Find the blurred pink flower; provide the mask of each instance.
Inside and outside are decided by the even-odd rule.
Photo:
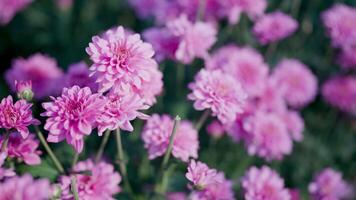
[[[140,18],[144,19],[149,17],[154,16],[157,11],[157,9],[159,6],[159,4],[164,4],[168,3],[164,0],[128,0],[129,4],[133,7],[136,13]]]
[[[224,12],[227,16],[229,21],[231,24],[235,24],[239,22],[240,16],[242,12],[244,12],[248,15],[250,19],[254,20],[263,15],[267,6],[267,1],[265,0],[224,0],[226,1],[221,1],[219,2],[223,5],[224,11]]]
[[[314,180],[309,186],[309,191],[312,195],[312,199],[317,200],[339,200],[350,197],[351,193],[352,193],[352,189],[342,178],[342,174],[330,168],[326,168],[317,175]]]
[[[18,133],[14,132],[9,137],[7,148],[7,152],[8,156],[12,158],[16,158],[20,160],[23,160],[26,164],[31,165],[37,165],[41,163],[41,159],[39,155],[42,153],[38,149],[39,145],[39,141],[37,140],[33,134],[29,134],[29,136],[25,139],[22,138]],[[0,144],[4,143],[3,142],[3,137],[0,137]]]
[[[277,86],[279,86],[287,103],[291,106],[295,108],[301,108],[312,102],[315,98],[317,93],[318,85],[317,78],[308,67],[299,61],[295,59],[284,59],[277,65],[273,72],[272,76],[276,81]]]
[[[20,177],[15,177],[8,179],[4,182],[0,184],[0,199],[3,200],[15,200],[13,199],[20,200],[46,200],[50,199],[51,192],[51,188],[50,183],[47,179],[42,179],[34,180],[32,176],[28,174],[26,174]]]
[[[208,70],[203,69],[195,76],[195,82],[189,84],[189,88],[193,91],[188,95],[188,99],[195,101],[194,102],[194,108],[198,110],[202,110],[209,109],[212,111],[212,115],[217,117],[223,124],[234,122],[236,115],[243,112],[243,108],[247,95],[242,88],[240,83],[236,81],[233,77],[228,74],[226,74],[219,70],[208,71]]]
[[[120,192],[121,188],[118,186],[121,181],[121,177],[119,173],[114,171],[113,165],[103,162],[95,163],[91,160],[86,160],[78,163],[74,166],[73,170],[76,174],[70,175],[76,177],[79,199],[98,200],[111,200],[115,199],[112,196]],[[73,196],[71,190],[71,176],[62,176],[60,181],[62,193],[61,199],[66,200],[72,200]],[[90,175],[83,173],[84,172],[89,172]]]
[[[142,99],[144,100],[147,105],[151,106],[156,103],[157,100],[156,97],[157,96],[161,94],[163,90],[163,73],[158,69],[158,65],[157,67],[153,68],[150,69],[150,79],[146,82],[143,83],[141,88],[137,90],[134,91],[139,94]]]
[[[100,94],[92,94],[92,93],[89,87],[81,88],[77,86],[74,86],[70,88],[64,88],[61,96],[56,98],[51,97],[52,101],[41,104],[46,111],[40,115],[47,117],[46,123],[44,127],[45,130],[49,131],[47,141],[56,143],[66,139],[67,142],[73,146],[78,153],[82,151],[84,143],[84,135],[90,135],[92,131],[97,125],[97,121],[102,112],[103,112],[106,101]]]
[[[337,62],[345,69],[356,69],[356,46],[354,47],[347,47],[343,48],[337,58]],[[356,33],[356,29],[355,27],[355,31]]]
[[[302,200],[301,197],[299,190],[295,189],[289,189],[289,193],[291,197],[291,200]]]
[[[285,124],[286,124],[287,128],[290,133],[292,138],[296,141],[301,141],[303,138],[304,125],[304,121],[303,119],[298,112],[294,111],[287,111],[283,113],[281,113],[281,117]]]
[[[193,186],[200,190],[202,190],[210,186],[211,185],[219,184],[223,183],[224,179],[224,177],[220,174],[219,174],[217,170],[209,168],[206,164],[199,161],[191,160],[188,167],[188,171],[185,176],[188,180],[192,182]]]
[[[266,111],[281,112],[285,112],[287,109],[287,105],[283,97],[283,92],[280,88],[281,86],[277,84],[276,80],[272,77],[269,77],[265,84],[265,85],[261,94],[261,95],[256,98],[256,103],[259,109]]]
[[[84,61],[80,61],[82,62],[75,63],[70,65],[66,74],[65,75],[65,86],[67,87],[71,87],[75,85],[76,85],[82,88],[84,87],[88,87],[90,88],[92,92],[96,92],[98,90],[98,86],[95,82],[95,77],[89,77],[90,73],[88,66]]]
[[[2,167],[7,157],[7,153],[5,152],[0,152],[0,181],[1,181],[5,178],[11,177],[16,175],[16,173],[12,170],[14,169],[10,169],[4,168]]]
[[[142,87],[143,83],[149,81],[151,76],[151,68],[155,68],[157,64],[153,58],[154,52],[151,45],[142,41],[139,34],[131,34],[125,33],[124,27],[120,26],[119,27],[106,31],[101,37],[97,36],[92,37],[92,41],[86,49],[86,51],[90,56],[93,63],[90,69],[92,71],[91,75],[96,75],[97,79],[96,81],[99,85],[99,92],[105,92],[112,88],[119,90],[124,85],[129,85],[130,87],[139,89]]]
[[[207,127],[207,133],[213,137],[215,138],[219,138],[223,136],[225,132],[225,128],[224,127],[218,120],[215,120],[211,122]]]
[[[324,24],[330,37],[331,37],[332,43],[334,47],[350,47],[356,45],[356,9],[343,4],[338,3],[329,9],[323,12],[321,16]]]
[[[33,125],[39,125],[40,123],[39,121],[33,118],[31,109],[32,105],[28,103],[24,100],[19,100],[14,103],[12,98],[13,97],[9,96],[1,100],[0,107],[0,128],[3,128],[8,130],[8,131],[12,130],[16,130],[20,133],[23,138],[27,137],[29,133],[28,126]]]
[[[239,48],[239,47],[233,44],[228,44],[214,51],[212,55],[205,59],[205,67],[210,70],[217,69],[226,68],[223,66],[228,66],[234,64],[231,62],[235,59],[232,58],[234,57],[238,54]]]
[[[273,170],[266,166],[259,168],[253,166],[247,171],[242,179],[242,186],[245,192],[244,196],[246,200],[290,200],[291,198],[288,189],[285,188],[284,184],[284,180]]]
[[[187,200],[187,195],[183,192],[170,192],[172,193],[168,193],[166,196],[167,200]]]
[[[289,36],[295,32],[297,30],[298,26],[298,22],[290,16],[279,11],[275,11],[277,12],[270,13],[263,16],[259,19],[256,22],[253,28],[253,31],[259,42],[264,45],[271,43],[276,42],[285,38]]]
[[[18,12],[26,8],[33,0],[1,0],[0,3],[0,25],[4,25],[10,22],[12,19],[16,14]]]
[[[325,82],[322,88],[322,94],[325,100],[330,104],[336,107],[345,112],[351,113],[352,114],[356,114],[356,78],[352,76],[337,76],[333,78],[332,78]]]
[[[174,123],[170,116],[166,115],[159,116],[158,114],[153,114],[147,121],[143,129],[142,136],[142,140],[144,141],[145,147],[148,151],[149,159],[153,159],[160,156],[164,155],[168,147]],[[179,125],[174,139],[173,148],[172,152],[173,156],[185,162],[188,162],[189,158],[197,158],[199,145],[198,136],[197,132],[189,121],[182,120]]]
[[[27,59],[19,58],[14,60],[11,68],[6,72],[5,77],[6,80],[11,89],[14,91],[16,90],[15,81],[31,81],[35,99],[42,99],[50,95],[55,95],[59,92],[63,85],[60,82],[63,74],[62,70],[58,67],[57,62],[52,58],[46,55],[38,53],[31,56]]]
[[[32,90],[32,82],[31,80],[25,81],[16,81],[15,79],[15,86],[18,98],[20,99],[24,99],[28,101],[31,101],[33,97],[34,94]]]

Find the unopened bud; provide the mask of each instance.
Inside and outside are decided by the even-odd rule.
[[[34,94],[32,90],[32,82],[30,81],[15,81],[15,83],[17,95],[19,99],[23,99],[27,101],[31,101],[33,98]]]

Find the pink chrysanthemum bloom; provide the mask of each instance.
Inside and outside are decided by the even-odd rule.
[[[88,160],[79,162],[74,166],[73,171],[77,174],[71,175],[76,177],[79,199],[98,200],[114,200],[113,196],[121,191],[119,184],[121,181],[121,177],[119,173],[114,171],[113,165],[103,162],[95,163],[91,160]],[[62,194],[61,195],[61,199],[66,200],[73,200],[73,195],[71,191],[71,176],[62,176],[60,181]],[[80,172],[89,172],[90,175],[86,174]]]
[[[272,75],[283,94],[286,101],[289,105],[295,108],[301,108],[312,102],[315,98],[317,93],[318,85],[316,76],[312,72],[308,67],[299,61],[295,59],[284,59],[278,64],[274,70]]]
[[[338,56],[337,58],[337,62],[345,69],[355,69],[356,71],[356,46],[354,47],[347,47],[343,48],[341,52]],[[356,33],[356,28],[355,31]]]
[[[75,85],[76,85],[82,88],[84,87],[88,87],[90,88],[92,92],[96,92],[98,90],[98,86],[96,82],[95,81],[95,77],[89,77],[90,73],[88,66],[84,61],[76,63],[70,65],[68,69],[68,71],[65,76],[65,83],[66,87],[71,87]]]
[[[4,168],[2,167],[4,163],[6,158],[7,158],[7,153],[5,152],[0,152],[0,181],[1,181],[5,178],[11,177],[16,175],[16,173],[12,170],[14,169],[10,169]]]
[[[179,44],[177,49],[175,52],[175,58],[179,61],[185,64],[188,64],[192,62],[194,58],[203,58],[203,59],[208,57],[208,51],[212,46],[215,42],[217,38],[216,37],[217,32],[216,28],[209,23],[199,21],[193,24],[188,19],[186,15],[182,15],[178,18],[168,22],[167,26],[170,31],[174,36],[179,37]]]
[[[210,70],[224,68],[224,66],[232,65],[232,58],[236,56],[238,54],[239,48],[239,47],[233,44],[229,44],[220,48],[213,52],[213,54],[206,59],[205,60],[205,67]]]
[[[188,171],[185,176],[190,181],[191,181],[194,187],[200,190],[202,190],[209,186],[209,185],[213,185],[221,183],[224,181],[223,176],[220,175],[217,171],[217,170],[209,168],[206,164],[199,161],[191,160],[188,167]]]
[[[207,133],[213,137],[215,138],[219,138],[223,136],[225,132],[225,127],[217,120],[215,120],[211,122],[207,127]]]
[[[16,15],[16,13],[26,8],[32,1],[33,0],[1,0],[0,3],[0,25],[4,25],[10,22],[12,18]]]
[[[170,138],[173,128],[174,122],[169,115],[164,115],[160,116],[157,114],[153,114],[147,121],[143,129],[142,136],[146,149],[148,149],[149,159],[153,159],[160,156],[164,155],[167,149],[169,144]],[[198,140],[198,133],[193,126],[189,121],[184,120],[180,122],[177,130],[174,140],[172,152],[173,156],[185,162],[188,162],[189,158],[197,158],[198,156],[199,141]]]
[[[244,12],[253,20],[264,14],[265,10],[267,7],[267,1],[265,0],[225,0],[227,1],[223,1],[219,2],[223,5],[225,15],[227,15],[228,19],[231,24],[235,24],[239,22],[240,16],[242,12]]]
[[[264,45],[267,44],[279,41],[289,36],[295,32],[297,30],[298,26],[298,22],[290,16],[278,11],[275,12],[267,14],[262,17],[257,21],[256,22],[253,28],[253,31],[259,42]]]
[[[356,45],[356,8],[350,7],[346,5],[342,4],[335,4],[332,8],[322,13],[322,19],[325,26],[330,37],[331,37],[333,46],[337,47],[341,47],[352,46]]]
[[[32,104],[28,103],[24,100],[19,100],[14,103],[12,98],[13,97],[9,96],[1,100],[0,107],[0,128],[8,129],[9,130],[16,130],[20,133],[23,138],[27,137],[29,133],[29,131],[27,127],[31,125],[39,125],[40,123],[39,121],[33,118],[31,109],[32,105]]]
[[[127,34],[122,26],[106,31],[101,37],[97,36],[92,37],[92,41],[86,49],[86,52],[90,55],[90,59],[94,62],[90,68],[92,75],[97,75],[97,82],[99,85],[99,91],[104,92],[114,87],[120,88],[123,85],[128,85],[134,88],[141,88],[143,83],[150,79],[150,69],[156,67],[157,64],[153,58],[154,52],[151,45],[142,41],[139,34]]]
[[[3,200],[15,200],[13,199],[20,200],[46,200],[50,199],[51,192],[51,188],[50,183],[47,179],[44,179],[34,180],[32,176],[28,174],[26,174],[21,177],[15,177],[8,179],[4,182],[0,184],[0,199]]]
[[[27,59],[19,58],[13,61],[12,67],[6,72],[5,77],[6,80],[11,89],[14,91],[16,90],[15,81],[27,81],[31,80],[34,94],[35,98],[40,99],[44,98],[50,95],[54,95],[58,93],[62,85],[60,82],[63,74],[62,70],[58,67],[57,62],[52,58],[48,56],[39,53],[31,56]]]
[[[301,141],[303,138],[304,125],[304,121],[303,119],[298,112],[294,111],[287,111],[283,113],[281,113],[281,117],[285,124],[286,124],[287,128],[290,133],[293,140],[297,141]]]
[[[37,150],[39,146],[39,141],[35,139],[35,135],[31,134],[25,139],[22,138],[19,134],[15,132],[10,134],[7,147],[7,152],[8,156],[12,158],[16,158],[20,160],[23,160],[26,164],[31,165],[37,165],[41,163],[41,159],[39,155],[41,154],[41,151]],[[3,141],[3,137],[0,137],[0,143],[1,145]]]
[[[195,82],[189,84],[189,88],[193,91],[188,95],[188,99],[195,101],[194,102],[194,108],[198,110],[210,109],[212,111],[212,115],[217,117],[223,124],[229,123],[235,121],[236,115],[243,112],[243,108],[247,95],[243,89],[242,90],[241,84],[228,74],[226,74],[219,70],[208,71],[208,70],[203,69],[195,76]]]
[[[135,92],[139,94],[140,97],[144,100],[147,105],[151,106],[156,103],[157,99],[155,98],[162,93],[163,89],[163,73],[158,69],[158,65],[157,67],[153,68],[150,69],[150,77],[148,81],[143,83],[141,88],[139,90],[135,90]]]
[[[352,76],[338,76],[333,78],[332,78],[325,83],[324,84],[322,88],[322,94],[325,100],[330,104],[336,107],[345,112],[351,113],[352,114],[356,114],[356,78]]]
[[[287,110],[287,106],[286,102],[283,97],[283,91],[280,90],[280,86],[279,84],[278,86],[276,81],[273,77],[269,77],[265,84],[265,86],[261,94],[256,99],[256,103],[259,109],[267,111],[280,112],[284,112]]]
[[[350,186],[342,179],[342,174],[330,168],[326,168],[317,175],[314,180],[309,186],[309,191],[311,194],[313,199],[316,200],[338,200],[345,199],[349,197],[350,197],[352,190]]]
[[[51,96],[52,102],[47,102],[42,104],[46,111],[40,115],[48,117],[44,129],[50,132],[49,133],[47,141],[56,143],[66,139],[67,142],[73,146],[78,153],[83,150],[84,136],[90,135],[92,131],[97,125],[97,121],[104,110],[104,107],[107,101],[99,94],[92,94],[91,90],[87,87],[83,88],[79,88],[77,85],[70,88],[64,88],[61,96],[56,98],[52,97]]]
[[[290,154],[292,150],[292,139],[289,133],[286,125],[278,114],[270,112],[265,112],[261,111],[256,113],[244,121],[243,128],[248,134],[247,138],[245,142],[250,155],[257,155],[264,158],[268,160],[278,160],[282,159],[284,155]]]
[[[255,167],[251,167],[246,173],[242,180],[242,186],[245,192],[244,196],[246,200],[290,200],[291,198],[288,189],[285,188],[284,184],[284,180],[274,171],[266,166],[264,166],[259,169]]]

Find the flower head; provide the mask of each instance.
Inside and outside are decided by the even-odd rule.
[[[18,131],[24,139],[25,138],[29,135],[29,131],[27,127],[31,125],[37,125],[41,122],[33,118],[31,108],[32,104],[27,103],[25,100],[19,100],[13,104],[13,100],[11,96],[9,96],[1,100],[0,107],[0,128],[8,129],[9,130],[13,129]]]
[[[19,81],[21,82],[15,81],[15,85],[18,98],[21,99],[25,99],[27,101],[31,101],[34,95],[33,91],[32,90],[32,81]]]
[[[16,175],[16,173],[12,170],[14,169],[10,169],[4,168],[2,167],[4,163],[6,158],[7,158],[7,153],[5,152],[0,152],[0,181],[1,181],[5,178],[11,177]]]
[[[356,57],[353,55],[356,55],[356,46],[354,47],[347,47],[343,48],[337,58],[337,62],[345,69],[356,69]]]
[[[75,85],[76,85],[82,88],[84,87],[88,87],[90,88],[92,92],[96,92],[98,90],[98,86],[95,82],[95,77],[90,77],[90,72],[88,67],[86,63],[82,61],[82,62],[72,64],[69,66],[67,74],[65,76],[65,83],[66,87],[71,87]]]
[[[43,103],[43,108],[47,111],[41,114],[48,118],[44,127],[49,133],[47,140],[56,143],[66,139],[68,143],[72,145],[77,152],[81,152],[83,148],[83,139],[85,135],[90,135],[92,131],[97,125],[97,121],[104,110],[104,107],[107,101],[99,94],[92,94],[92,93],[89,87],[81,88],[77,86],[74,86],[70,88],[64,88],[61,96],[56,98],[52,97],[52,101],[50,102]]]
[[[217,170],[209,168],[206,164],[199,161],[191,160],[188,167],[188,171],[185,176],[197,189],[202,190],[209,186],[209,185],[221,183],[223,182],[223,176],[220,175],[217,171]]]
[[[267,166],[263,166],[262,168],[251,167],[246,173],[242,180],[242,186],[245,192],[244,196],[246,200],[290,200],[291,198],[288,189],[285,188],[284,184],[284,180],[274,171]]]
[[[223,136],[225,131],[225,129],[223,125],[217,120],[215,120],[211,122],[207,127],[207,133],[212,136],[216,138],[219,138]]]
[[[26,8],[32,1],[33,0],[3,0],[1,1],[0,2],[0,25],[4,25],[10,22],[12,18],[16,15],[16,13]]]
[[[250,19],[254,20],[263,15],[267,6],[267,1],[265,0],[226,0],[224,1],[220,1],[220,5],[221,3],[223,8],[223,13],[227,16],[229,21],[231,24],[235,24],[239,22],[240,16],[242,12],[246,13],[249,17]]]
[[[147,121],[144,127],[142,134],[142,139],[149,154],[149,159],[153,159],[157,157],[162,156],[166,151],[168,147],[174,124],[174,122],[170,116],[166,115],[160,116],[154,113]],[[174,140],[172,152],[173,156],[187,163],[190,157],[194,158],[198,158],[198,149],[199,147],[198,134],[191,123],[188,121],[183,120],[180,123],[176,131],[176,134]]]

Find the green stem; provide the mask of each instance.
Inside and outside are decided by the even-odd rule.
[[[77,163],[79,158],[79,153],[75,152],[72,162],[72,170]]]
[[[73,194],[75,200],[79,200],[78,190],[77,185],[76,178],[75,176],[71,176],[71,190]]]
[[[41,143],[44,147],[46,151],[49,155],[51,158],[57,169],[60,173],[64,174],[64,172],[65,172],[63,167],[51,149],[45,139],[42,133],[38,127],[39,126],[34,126],[35,129],[38,137],[39,138]]]
[[[131,186],[129,182],[127,171],[125,164],[125,162],[123,150],[122,144],[121,137],[120,129],[118,128],[115,135],[116,137],[117,147],[117,151],[119,162],[119,167],[124,180],[124,186],[128,193],[131,194],[133,193],[132,190]]]
[[[196,129],[199,133],[199,131],[203,125],[210,115],[210,110],[205,110],[204,112],[197,122],[195,126]]]
[[[101,161],[100,160],[102,156],[106,145],[110,136],[110,130],[107,130],[104,134],[102,140],[98,151],[95,158],[95,162]]]
[[[298,18],[300,8],[301,4],[301,0],[293,0],[292,3],[291,11],[292,15],[294,18]]]
[[[5,152],[8,144],[10,133],[7,129],[4,135],[4,137],[1,148],[1,152]]]

